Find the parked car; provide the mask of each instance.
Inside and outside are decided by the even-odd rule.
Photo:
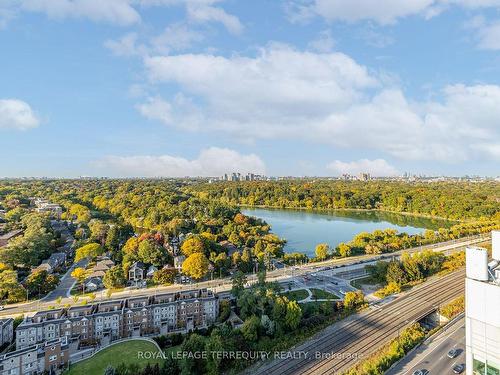
[[[463,372],[465,368],[465,365],[463,364],[458,364],[454,366],[453,367],[452,369],[455,374],[459,374]]]
[[[454,348],[449,351],[448,350],[447,356],[451,359],[456,357],[458,353],[458,350]]]

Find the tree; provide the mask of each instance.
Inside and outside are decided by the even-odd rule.
[[[87,276],[87,272],[84,268],[78,267],[71,272],[71,276],[80,284],[85,280]]]
[[[258,336],[260,325],[260,319],[256,316],[255,315],[246,319],[244,323],[241,328],[241,331],[245,339],[251,342],[256,342],[258,338]]]
[[[328,256],[329,251],[329,247],[328,244],[324,243],[320,244],[318,244],[315,249],[315,254],[317,259],[320,260],[325,260]]]
[[[172,356],[168,355],[167,355],[164,362],[161,370],[161,374],[164,375],[178,375],[180,370],[179,369],[178,362]]]
[[[17,278],[17,272],[9,269],[5,269],[0,272],[0,299],[11,303],[18,302],[26,298],[26,294],[24,288],[18,283]]]
[[[261,317],[261,325],[264,329],[267,335],[270,336],[274,335],[275,329],[275,323],[270,319],[268,315],[263,314]]]
[[[91,214],[89,208],[80,204],[74,204],[70,206],[69,213],[78,219],[77,220],[77,221],[87,223],[89,222],[91,218]]]
[[[365,266],[366,271],[370,274],[372,279],[375,281],[379,283],[385,283],[386,281],[387,270],[389,263],[387,262],[381,261],[377,261],[375,265],[369,265]]]
[[[352,248],[348,245],[344,243],[340,243],[337,248],[338,254],[342,257],[347,257],[351,256],[352,252]]]
[[[122,287],[125,285],[126,281],[122,267],[118,265],[113,267],[107,271],[106,272],[103,278],[103,282],[104,286],[108,289],[113,289],[117,288]]]
[[[232,286],[231,293],[237,298],[239,297],[244,290],[245,285],[247,281],[247,278],[243,272],[239,271],[238,271],[233,275],[232,280]]]
[[[92,259],[97,257],[98,256],[103,254],[104,250],[100,244],[96,243],[90,243],[88,244],[83,246],[77,249],[75,255],[75,262],[77,262],[85,258],[89,258]]]
[[[185,240],[182,245],[181,248],[182,253],[187,257],[191,256],[192,254],[199,253],[204,253],[205,249],[205,244],[203,240],[198,236],[191,236]]]
[[[286,311],[285,322],[288,327],[293,330],[297,328],[300,322],[302,315],[302,311],[297,301],[289,301],[286,307]]]
[[[261,253],[264,252],[265,247],[264,246],[263,242],[260,240],[259,240],[255,243],[254,250],[254,255],[256,256]]]
[[[220,370],[221,366],[222,358],[211,354],[224,351],[223,340],[218,330],[214,330],[211,334],[206,340],[205,347],[205,351],[209,354],[206,363],[207,375],[218,375],[222,372]]]
[[[234,220],[235,224],[239,225],[243,225],[247,223],[248,221],[248,217],[241,213],[237,213],[234,218]]]
[[[209,265],[210,264],[208,260],[204,254],[196,252],[191,255],[183,262],[182,267],[182,271],[187,275],[193,278],[198,280],[204,277],[208,273]]]
[[[151,240],[144,240],[139,243],[138,250],[138,258],[143,262],[148,264],[152,264],[158,267],[164,264],[166,260],[166,253],[164,248],[160,246],[155,242]]]
[[[118,249],[120,241],[120,230],[118,226],[119,225],[112,225],[107,232],[105,243],[107,249],[114,251]]]
[[[202,375],[205,371],[205,364],[203,359],[195,355],[203,352],[205,348],[205,338],[198,334],[194,333],[187,337],[181,346],[180,352],[188,354],[182,358],[179,365],[182,375],[189,375],[198,373]]]
[[[59,278],[57,276],[50,274],[45,270],[36,270],[30,274],[27,278],[25,283],[28,291],[30,295],[38,294],[37,295],[45,294],[56,288],[59,282]]]
[[[177,270],[174,268],[162,268],[155,272],[153,276],[153,281],[158,284],[166,285],[170,285],[174,283],[176,275],[177,275]]]
[[[345,297],[344,298],[344,308],[349,310],[355,308],[364,303],[364,295],[362,291],[358,290],[357,291],[351,292],[346,293]]]
[[[394,261],[390,262],[387,268],[386,279],[387,283],[394,282],[400,285],[402,285],[406,283],[407,279],[403,269],[398,261]]]
[[[264,269],[257,273],[258,285],[263,286],[265,285],[266,275],[266,270]]]
[[[8,211],[7,212],[5,215],[5,220],[7,220],[9,222],[18,222],[21,218],[27,211],[19,206]]]
[[[110,226],[100,220],[94,219],[89,222],[88,226],[90,230],[92,239],[98,241],[103,247],[105,243]]]

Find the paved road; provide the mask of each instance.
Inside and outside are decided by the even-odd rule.
[[[85,268],[88,263],[88,259],[84,259],[72,265],[61,279],[59,284],[56,289],[55,289],[45,296],[42,300],[46,302],[56,301],[59,297],[63,298],[68,297],[71,290],[76,281],[71,275],[71,273],[75,268],[80,267]]]
[[[295,357],[280,358],[252,367],[245,374],[266,375],[338,374],[347,370],[361,359],[367,357],[385,343],[398,336],[400,330],[423,317],[434,310],[441,304],[445,303],[464,293],[465,272],[461,270],[442,277],[433,279],[405,293],[386,304],[361,312],[327,328],[316,335],[303,344],[294,348],[292,353]]]
[[[465,363],[465,323],[463,317],[448,326],[438,334],[427,340],[418,348],[403,359],[400,363],[384,375],[411,375],[414,371],[423,369],[428,370],[430,375],[437,375],[452,374],[452,367],[456,364],[461,364]],[[453,348],[459,351],[459,355],[451,360],[447,355],[448,351]]]
[[[421,251],[425,249],[431,249],[435,251],[442,251],[446,253],[462,250],[466,246],[490,240],[490,235],[478,236],[431,245],[409,249],[388,254],[376,255],[365,255],[336,259],[293,267],[288,267],[267,272],[267,281],[281,281],[285,280],[308,273],[317,271],[320,267],[336,267],[336,270],[340,270],[345,271],[364,267],[368,263],[399,256],[404,252],[412,253]],[[154,295],[160,293],[169,293],[192,289],[204,288],[208,288],[212,289],[216,292],[222,292],[231,289],[232,283],[231,278],[225,278],[216,280],[184,285],[163,286],[154,288],[129,290],[113,293],[112,299],[135,296]],[[30,313],[36,310],[47,309],[54,305],[55,301],[37,301],[26,304],[6,305],[4,310],[0,312],[0,316],[5,317],[14,317],[24,313]],[[105,290],[97,293],[97,301],[107,299]],[[257,282],[257,276],[255,274],[247,276],[249,284]],[[63,298],[60,304],[74,304],[73,298]]]

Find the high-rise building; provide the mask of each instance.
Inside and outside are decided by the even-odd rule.
[[[467,247],[466,252],[466,289],[465,293],[466,301],[466,375],[500,375],[500,231],[492,231],[492,261],[488,262],[488,253],[486,249],[477,247]]]

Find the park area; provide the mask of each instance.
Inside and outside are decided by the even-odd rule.
[[[101,351],[90,358],[71,366],[69,370],[64,373],[64,375],[85,375],[104,374],[107,366],[110,365],[117,366],[122,363],[129,364],[137,363],[142,368],[149,363],[153,365],[157,363],[160,364],[164,361],[157,355],[158,351],[158,347],[151,342],[144,340],[131,340],[116,344],[111,346]],[[140,352],[155,353],[150,359],[144,359],[139,357]]]

